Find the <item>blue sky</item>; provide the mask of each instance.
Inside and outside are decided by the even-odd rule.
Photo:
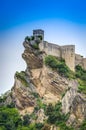
[[[26,66],[25,62],[24,61],[21,57],[22,52],[23,54],[24,49],[22,45],[23,40],[26,35],[32,35],[32,30],[38,28],[44,29],[45,31],[45,40],[50,41],[48,42],[53,42],[60,45],[71,44],[75,44],[76,46],[76,53],[80,53],[82,55],[86,57],[86,0],[4,0],[0,1],[0,93],[2,93],[6,91],[12,87],[14,83],[14,75],[15,71],[18,71],[25,70]]]

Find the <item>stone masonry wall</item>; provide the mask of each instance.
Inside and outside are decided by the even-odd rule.
[[[47,55],[51,55],[59,57],[61,56],[61,53],[60,46],[55,44],[49,43],[45,41],[44,42],[40,44],[40,49],[46,52]]]
[[[75,66],[78,65],[82,66],[82,69],[83,67],[86,71],[86,58],[82,58],[84,57],[78,54],[75,54]]]
[[[82,58],[84,57],[78,54],[75,54],[75,45],[70,45],[60,46],[55,44],[49,43],[45,41],[39,44],[40,50],[45,51],[45,52],[47,55],[51,55],[59,57],[65,59],[66,65],[73,71],[75,71],[75,66],[79,64],[80,65],[86,70],[86,58]]]
[[[64,46],[61,46],[61,56],[64,60],[65,59],[66,64],[73,72],[75,69],[75,46],[73,45],[68,45]]]
[[[47,55],[51,55],[59,57],[65,59],[66,64],[73,72],[75,70],[75,66],[79,64],[80,65],[85,69],[86,69],[86,58],[83,58],[81,55],[75,54],[75,45],[70,45],[60,46],[56,44],[50,43],[49,43],[46,41],[44,41],[44,31],[40,29],[35,29],[37,30],[33,30],[33,36],[38,37],[36,36],[41,35],[43,39],[39,45],[40,50],[45,52]]]
[[[75,65],[75,46],[74,45],[62,46],[61,46],[54,44],[46,42],[44,42],[40,44],[40,49],[43,51],[45,51],[47,55],[51,55],[64,58],[66,63],[71,70],[74,71]]]

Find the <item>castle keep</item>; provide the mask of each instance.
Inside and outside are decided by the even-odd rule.
[[[42,38],[41,43],[40,41],[39,47],[41,51],[46,51],[44,52],[48,55],[58,56],[57,57],[65,59],[66,64],[73,72],[75,70],[75,66],[79,64],[80,65],[85,69],[86,69],[86,58],[83,58],[81,55],[75,54],[75,45],[70,45],[60,46],[56,44],[51,43],[44,41],[44,31],[40,29],[36,29],[38,30],[33,30],[33,35],[35,38],[36,40],[38,36],[41,36]]]

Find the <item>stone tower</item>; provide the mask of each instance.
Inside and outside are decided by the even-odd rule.
[[[44,30],[40,29],[35,29],[37,30],[33,30],[33,35],[35,38],[36,40],[37,36],[42,36],[42,41],[44,41]]]
[[[66,46],[61,46],[61,56],[64,60],[65,59],[66,64],[73,72],[75,69],[75,45],[64,45]]]

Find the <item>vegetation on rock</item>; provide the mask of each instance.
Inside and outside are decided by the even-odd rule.
[[[48,105],[46,111],[46,115],[48,116],[48,120],[46,121],[50,124],[53,124],[59,127],[60,127],[61,130],[73,130],[73,128],[71,127],[66,126],[66,121],[67,121],[69,117],[69,113],[67,114],[63,114],[61,110],[61,103],[60,102],[58,103],[54,106],[51,104]]]
[[[78,64],[75,68],[76,72],[76,74],[75,74],[77,78],[79,78],[83,80],[86,80],[86,70],[85,70],[79,65]]]
[[[25,39],[25,41],[29,42],[31,39],[29,36],[26,36]]]
[[[53,69],[56,69],[62,77],[63,76],[64,76],[68,78],[74,78],[74,74],[68,67],[65,63],[66,62],[62,59],[58,59],[57,57],[50,55],[49,55],[45,57],[45,64],[49,66]]]
[[[86,70],[85,70],[79,65],[77,65],[75,69],[76,69],[75,76],[76,74],[76,78],[78,78],[79,86],[78,85],[79,92],[84,92],[82,93],[86,94]]]
[[[3,130],[16,130],[19,125],[22,125],[22,121],[20,116],[18,112],[15,108],[4,107],[0,107],[0,129]]]
[[[49,104],[44,104],[43,100],[40,96],[35,90],[33,86],[32,89],[32,94],[31,91],[29,95],[29,93],[25,96],[26,93],[22,96],[27,99],[31,98],[31,102],[30,102],[31,104],[34,96],[35,102],[33,108],[33,112],[31,113],[26,113],[25,115],[21,116],[20,115],[15,107],[15,105],[12,101],[9,105],[4,106],[0,105],[0,130],[50,130],[51,128],[51,126],[55,126],[58,130],[75,130],[72,126],[68,126],[66,125],[70,115],[70,113],[65,114],[63,113],[62,112],[62,106],[61,102],[56,103],[55,105]],[[65,63],[64,59],[58,59],[58,58],[54,56],[49,55],[47,56],[46,56],[44,61],[46,65],[52,68],[52,70],[54,70],[59,73],[60,77],[62,76],[64,79],[68,79],[67,78],[72,79],[74,78],[78,80],[79,84],[78,90],[81,94],[82,93],[86,94],[86,70],[84,70],[81,66],[77,65],[75,69],[76,70],[75,73],[72,72]],[[24,90],[23,93],[25,91],[25,87],[31,87],[28,80],[27,79],[27,74],[23,71],[19,72],[16,72],[15,76],[20,82],[21,80],[20,85],[24,86]],[[38,41],[35,41],[35,44],[30,45],[30,47],[34,48],[32,49],[33,51],[35,50],[37,57],[42,52],[39,50],[39,39],[42,40],[42,36],[38,36]],[[37,122],[38,116],[37,114],[41,112],[42,109],[43,111],[43,115],[45,116],[43,119],[43,123]],[[86,120],[84,120],[82,124],[79,126],[78,130],[86,130]],[[0,103],[3,104],[8,96],[4,95],[0,97]],[[24,39],[29,42],[29,41],[34,40],[34,37],[28,37],[28,36]],[[62,99],[65,94],[70,88],[67,88],[62,95]],[[64,82],[61,84],[64,85]],[[20,95],[22,95],[21,92]],[[33,78],[32,76],[31,78]],[[67,77],[65,78],[63,77]],[[53,87],[54,89],[54,86]],[[24,106],[25,108],[25,105]]]
[[[19,79],[21,80],[22,84],[26,87],[30,86],[29,85],[29,84],[26,79],[26,73],[23,71],[19,72],[21,73],[17,72],[16,72],[15,76]]]
[[[31,47],[37,50],[39,50],[39,44],[37,43],[33,44],[32,43]]]

